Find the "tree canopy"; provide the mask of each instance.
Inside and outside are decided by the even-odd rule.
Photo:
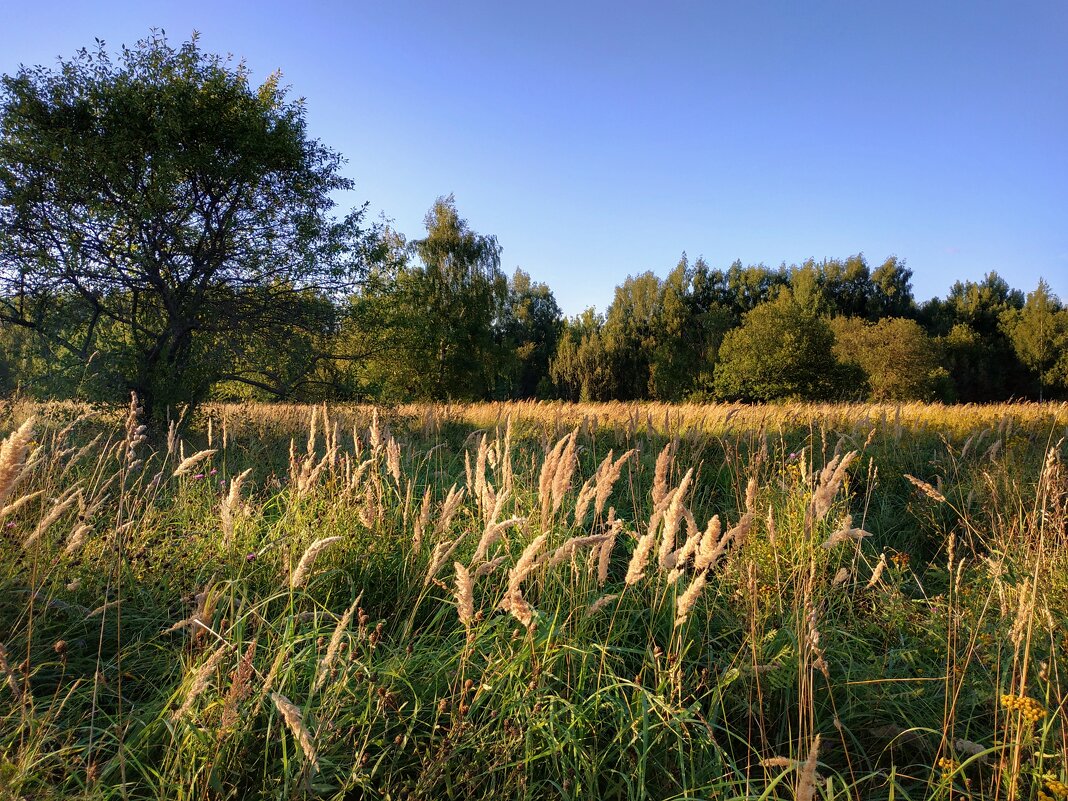
[[[0,79],[0,392],[121,401],[133,390],[155,415],[211,397],[373,401],[510,399],[776,401],[781,399],[986,401],[1068,394],[1068,312],[1044,280],[1027,296],[996,273],[953,283],[945,297],[918,303],[911,289],[912,270],[893,254],[874,267],[863,254],[771,266],[736,261],[719,269],[683,253],[677,263],[624,278],[604,312],[591,309],[565,320],[551,288],[513,264],[505,274],[499,240],[463,217],[452,194],[439,196],[424,217],[425,234],[409,239],[389,222],[366,224],[366,205],[342,213],[334,203],[354,183],[342,174],[342,156],[308,134],[303,102],[290,99],[277,74],[256,83],[244,63],[201,51],[196,35],[175,48],[160,31],[113,55],[101,43],[51,67],[24,68]]]
[[[113,61],[102,42],[51,69],[36,67],[2,78],[0,121],[0,318],[45,336],[62,358],[89,363],[113,385],[137,392],[148,410],[165,403],[196,403],[219,380],[245,381],[284,395],[264,351],[281,333],[297,332],[312,340],[332,327],[332,299],[353,286],[375,250],[374,232],[361,228],[362,208],[339,220],[331,216],[333,193],[353,187],[339,172],[341,157],[307,134],[303,104],[289,101],[275,74],[259,87],[251,85],[247,67],[200,51],[196,36],[176,49],[159,32],[126,49]]]

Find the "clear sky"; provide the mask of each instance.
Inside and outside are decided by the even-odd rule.
[[[1068,8],[1064,0],[841,2],[509,2],[204,2],[14,2],[0,7],[0,72],[12,73],[21,64],[50,64],[101,37],[114,49],[162,26],[176,45],[198,29],[203,49],[242,57],[258,77],[280,68],[294,95],[306,97],[310,133],[346,156],[345,172],[358,183],[349,205],[366,200],[410,238],[422,234],[422,218],[437,196],[454,192],[459,211],[477,231],[498,236],[507,272],[519,266],[550,285],[566,313],[608,306],[616,283],[648,269],[664,275],[685,251],[723,269],[736,259],[773,266],[864,252],[873,268],[892,253],[908,261],[918,299],[945,294],[952,282],[996,270],[1014,286],[1029,291],[1043,275],[1064,301],[1068,299]]]

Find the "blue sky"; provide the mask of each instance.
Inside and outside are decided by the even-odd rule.
[[[908,261],[918,299],[945,294],[951,283],[996,270],[1016,287],[1030,291],[1041,275],[1068,301],[1068,4],[1061,2],[760,2],[702,3],[414,2],[285,3],[129,2],[57,3],[6,3],[0,13],[0,72],[12,73],[21,64],[51,64],[100,37],[113,49],[161,26],[176,45],[198,29],[203,49],[242,56],[258,77],[280,68],[294,95],[306,97],[310,132],[344,155],[357,188],[348,204],[369,201],[374,214],[385,213],[409,237],[421,235],[423,217],[437,196],[454,192],[459,211],[476,230],[498,236],[508,272],[519,266],[551,286],[566,313],[608,306],[616,283],[648,269],[664,275],[684,252],[724,268],[734,260],[772,265],[864,253],[873,267],[892,253]]]

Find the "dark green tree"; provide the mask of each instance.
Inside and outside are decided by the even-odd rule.
[[[48,338],[64,358],[89,363],[109,379],[117,399],[121,389],[137,391],[148,410],[160,412],[165,404],[198,402],[218,380],[241,381],[279,392],[262,364],[251,358],[250,343],[267,338],[273,349],[285,349],[291,332],[300,331],[315,339],[334,326],[331,299],[357,282],[376,250],[375,236],[362,228],[362,208],[339,220],[332,216],[333,193],[353,187],[339,172],[340,156],[307,135],[303,104],[289,101],[276,76],[255,87],[245,66],[200,51],[196,35],[175,49],[160,31],[126,49],[113,61],[100,41],[95,52],[83,50],[54,69],[38,67],[3,77],[0,99],[0,319]]]
[[[613,399],[615,383],[611,364],[602,337],[604,320],[590,307],[579,315],[565,321],[556,352],[550,364],[550,374],[558,396],[571,401],[600,401]]]
[[[400,316],[397,324],[406,329],[399,343],[407,352],[396,356],[409,367],[409,382],[418,397],[437,399],[476,399],[488,396],[495,387],[500,345],[496,332],[507,302],[507,281],[500,269],[500,248],[494,236],[477,234],[458,213],[452,195],[438,199],[425,217],[426,237],[409,243],[409,251],[418,262],[401,271],[393,301]]]
[[[498,394],[511,398],[531,398],[548,395],[551,391],[549,372],[550,362],[556,351],[563,323],[562,313],[549,287],[543,283],[533,282],[527,273],[518,268],[509,281],[506,305],[498,327],[501,353]]]
[[[1007,334],[1020,361],[1037,376],[1039,385],[1039,399],[1042,400],[1047,386],[1061,383],[1057,368],[1058,362],[1068,345],[1068,313],[1062,308],[1059,300],[1044,280],[1040,279],[1037,289],[1027,295],[1027,299],[1022,309],[1011,309],[1003,312],[1001,320],[1002,327]]]
[[[839,392],[840,370],[833,356],[834,336],[827,322],[809,305],[802,305],[790,289],[782,289],[774,301],[761,304],[745,315],[742,327],[727,332],[719,351],[719,361],[715,368],[715,386],[717,394],[725,400],[766,401],[784,399],[827,399]]]

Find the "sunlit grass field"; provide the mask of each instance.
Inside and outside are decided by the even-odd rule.
[[[1054,799],[1068,797],[1065,649],[1068,644],[1068,405],[937,406],[695,406],[527,403],[396,407],[215,405],[159,430],[145,428],[135,403],[125,409],[0,401],[0,798],[363,799]]]

